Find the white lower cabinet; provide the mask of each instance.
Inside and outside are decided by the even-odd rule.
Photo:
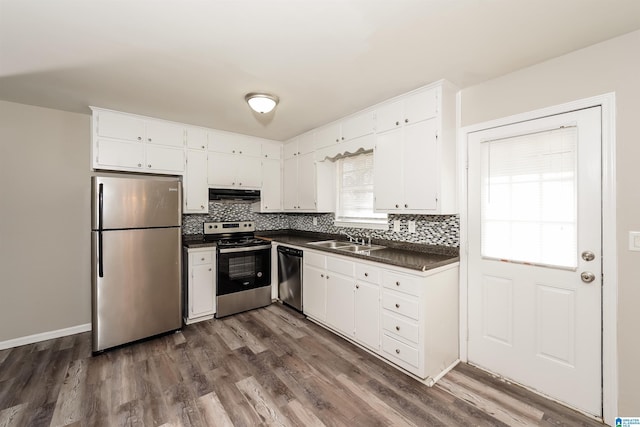
[[[185,324],[190,324],[196,322],[213,318],[215,311],[215,279],[216,253],[215,249],[209,248],[184,249],[184,258],[188,264],[185,270],[185,277],[183,283],[186,289],[184,301],[184,320]]]
[[[396,366],[420,379],[428,385],[432,385],[458,361],[458,263],[453,264],[422,272],[346,257],[325,255],[320,252],[305,250],[304,255],[303,306],[305,315],[371,351]]]

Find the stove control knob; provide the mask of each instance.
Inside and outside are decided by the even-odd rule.
[[[211,225],[208,226],[209,230],[210,229],[214,227]]]
[[[261,272],[257,272],[257,274],[256,274],[258,278],[262,277],[263,273]]]

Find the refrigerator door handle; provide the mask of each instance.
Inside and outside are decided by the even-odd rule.
[[[103,184],[99,183],[98,200],[99,205],[98,210],[98,271],[98,275],[100,278],[104,277],[103,264],[103,238],[102,234],[103,228],[103,221],[104,191]]]
[[[98,257],[98,277],[102,278],[103,276],[104,278],[103,265],[103,240],[102,231],[98,231],[97,233],[98,239],[98,251],[97,249]]]
[[[102,233],[103,227],[103,216],[104,198],[103,191],[104,193],[103,183],[99,183],[98,198],[98,231]]]

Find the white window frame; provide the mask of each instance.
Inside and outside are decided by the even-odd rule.
[[[365,155],[373,156],[373,151],[367,151],[367,152],[355,154],[352,156],[344,156],[336,160],[335,171],[336,169],[336,204],[334,226],[339,227],[357,228],[383,230],[388,230],[388,215],[384,214],[385,218],[354,218],[352,219],[339,216],[341,209],[340,205],[342,188],[342,179],[341,174],[342,168],[340,162],[349,157],[355,157]],[[371,213],[381,215],[374,211],[374,207],[372,206]],[[373,175],[373,166],[371,172]]]

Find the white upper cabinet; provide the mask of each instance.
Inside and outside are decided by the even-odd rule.
[[[336,144],[340,142],[341,138],[341,128],[340,123],[335,122],[330,124],[316,129],[315,132],[315,148],[318,149]]]
[[[259,157],[261,156],[261,139],[245,135],[219,131],[210,131],[209,134],[208,147],[209,151],[231,154]]]
[[[185,166],[185,125],[123,113],[100,109],[92,107],[93,114],[92,119],[93,130],[92,135],[92,164],[94,169],[118,170],[136,172],[147,172],[171,174],[183,174]]]
[[[341,141],[348,141],[360,137],[374,133],[375,121],[373,111],[366,111],[366,112],[355,115],[344,120],[341,125],[342,132]]]
[[[206,150],[208,145],[208,133],[207,129],[194,127],[188,127],[186,130],[186,144],[188,149],[201,150]]]
[[[208,196],[207,173],[207,152],[203,150],[192,149],[188,149],[186,153],[186,167],[183,179],[183,213],[208,213]]]
[[[375,210],[379,212],[417,214],[457,214],[456,187],[455,98],[457,89],[444,80],[435,84],[381,104],[376,109],[376,127],[374,157],[374,182]]]
[[[263,139],[262,142],[261,174],[262,174],[261,199],[252,205],[253,210],[261,213],[272,212],[281,212],[283,208],[282,187],[282,153],[283,145],[281,142]]]

